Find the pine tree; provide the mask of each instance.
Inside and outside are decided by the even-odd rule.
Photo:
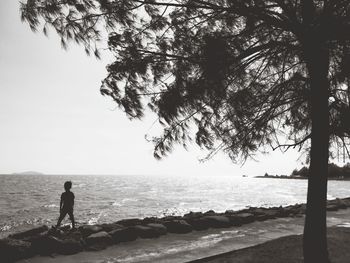
[[[309,0],[176,0],[28,0],[21,7],[22,17],[34,31],[42,27],[45,34],[49,26],[56,30],[64,47],[72,40],[83,46],[88,54],[93,53],[99,56],[96,46],[102,35],[108,35],[108,45],[115,58],[114,62],[108,65],[108,74],[101,87],[101,93],[111,97],[125,112],[130,118],[142,118],[147,106],[156,113],[164,127],[164,133],[153,140],[155,144],[154,154],[157,159],[168,153],[175,144],[185,145],[191,139],[210,151],[208,158],[223,150],[234,160],[238,158],[248,159],[255,152],[270,146],[274,149],[296,147],[309,150],[310,170],[308,182],[307,206],[304,233],[304,262],[329,262],[327,249],[326,230],[327,169],[330,147],[347,146],[350,124],[349,103],[350,47],[349,43],[350,1],[334,0],[315,1]],[[278,142],[284,137],[285,143]]]

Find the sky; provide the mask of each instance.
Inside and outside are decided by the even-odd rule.
[[[279,150],[267,155],[256,155],[257,161],[249,160],[244,165],[232,163],[228,157],[221,153],[204,163],[198,161],[207,154],[192,144],[187,151],[179,146],[167,157],[159,161],[153,158],[153,144],[146,141],[145,134],[158,134],[152,124],[157,118],[153,115],[149,115],[141,121],[130,121],[122,111],[108,98],[101,95],[98,88],[106,75],[106,66],[111,59],[108,53],[104,54],[102,60],[87,56],[82,47],[71,45],[67,51],[62,49],[58,38],[53,31],[49,31],[49,38],[40,32],[33,33],[27,24],[20,22],[19,4],[18,0],[0,0],[0,173],[10,173],[28,171],[35,171],[50,174],[128,174],[187,175],[240,176],[244,174],[251,175],[263,175],[266,171],[270,174],[290,174],[294,168],[302,166],[302,162],[298,159],[300,154],[292,150],[284,154]]]

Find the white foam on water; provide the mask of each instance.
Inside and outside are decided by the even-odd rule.
[[[89,225],[97,224],[99,220],[103,215],[103,212],[100,212],[96,217],[92,217],[88,222],[88,226]]]
[[[0,231],[7,231],[11,229],[12,227],[10,225],[6,225],[1,227],[0,226]]]
[[[56,204],[47,204],[49,205],[45,205],[42,207],[49,208],[56,208],[60,207]]]
[[[345,223],[338,224],[337,227],[343,227],[350,228],[350,222],[343,222]]]

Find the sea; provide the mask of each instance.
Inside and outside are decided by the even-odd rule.
[[[91,224],[113,222],[128,218],[161,217],[169,215],[183,215],[191,211],[195,212],[213,210],[217,212],[223,212],[227,210],[238,210],[253,206],[260,207],[287,206],[287,205],[306,202],[307,180],[264,178],[258,178],[251,176],[244,177],[235,175],[229,176],[199,176],[140,175],[44,175],[10,174],[8,175],[0,175],[0,237],[4,237],[14,232],[25,230],[37,225],[55,225],[59,214],[60,195],[64,190],[63,185],[65,181],[70,180],[73,184],[72,191],[75,195],[75,203],[74,212],[76,220],[79,224]],[[328,199],[350,197],[350,181],[328,181]],[[69,223],[67,217],[63,223]]]

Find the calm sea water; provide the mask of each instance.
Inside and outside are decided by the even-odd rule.
[[[249,177],[231,176],[188,176],[140,176],[70,175],[0,175],[0,236],[5,236],[12,232],[26,229],[35,225],[46,224],[51,225],[55,224],[59,213],[59,207],[60,195],[63,191],[63,184],[67,179],[73,182],[72,190],[76,196],[75,205],[75,217],[78,222],[90,224],[115,221],[127,218],[141,218],[149,216],[182,215],[190,211],[206,211],[211,209],[219,212],[231,209],[236,210],[252,206],[261,206],[265,207],[285,205],[306,202],[306,180],[265,179]],[[329,181],[328,199],[336,198],[350,197],[350,181]]]

